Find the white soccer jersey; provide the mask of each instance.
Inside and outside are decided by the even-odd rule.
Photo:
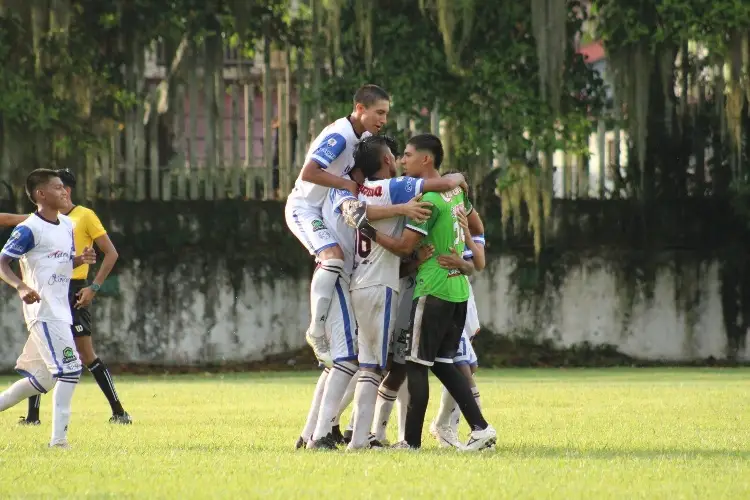
[[[38,321],[59,321],[72,324],[71,312],[68,300],[68,292],[73,270],[73,261],[75,254],[72,219],[60,214],[57,223],[49,222],[35,212],[15,228],[2,250],[2,254],[20,261],[24,283],[39,294],[41,301],[33,304],[22,303],[24,315],[28,328]]]
[[[329,193],[324,202],[322,210],[323,219],[327,229],[338,243],[344,255],[344,267],[342,275],[346,282],[350,282],[354,264],[355,229],[347,225],[341,213],[341,206],[344,201],[349,200],[357,200],[352,194],[345,190],[329,189]]]
[[[354,271],[350,288],[354,290],[377,285],[385,285],[399,292],[399,277],[400,257],[390,252],[380,245],[357,232],[356,246],[354,260]],[[422,192],[424,180],[412,177],[399,177],[391,179],[372,181],[368,180],[359,188],[359,200],[369,205],[385,206],[405,203],[418,194]],[[405,217],[395,217],[371,222],[373,227],[384,234],[393,237],[399,237],[405,225]]]
[[[340,177],[348,174],[354,165],[354,146],[371,133],[367,132],[358,137],[355,132],[349,118],[345,117],[337,120],[324,129],[311,144],[304,161],[303,165],[312,160],[329,173]],[[301,180],[301,172],[295,183],[295,187],[289,197],[291,199],[303,200],[309,206],[318,207],[322,206],[328,193],[329,188]]]

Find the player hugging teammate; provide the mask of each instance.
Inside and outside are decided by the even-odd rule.
[[[469,227],[463,213],[465,181],[459,173],[442,177],[437,172],[442,156],[442,146],[436,137],[425,135],[412,137],[402,160],[409,176],[396,178],[394,145],[385,138],[376,136],[364,138],[352,154],[356,163],[344,168],[360,186],[356,198],[350,189],[331,189],[322,209],[322,225],[344,256],[334,285],[340,301],[319,317],[326,320],[323,336],[311,339],[312,326],[307,336],[319,359],[327,362],[327,346],[332,346],[333,369],[324,371],[318,382],[308,418],[296,447],[334,449],[341,441],[341,433],[334,433],[333,424],[348,401],[345,395],[359,369],[354,398],[353,432],[347,450],[384,446],[380,418],[373,423],[375,413],[381,414],[385,405],[392,409],[395,393],[380,386],[383,375],[390,368],[389,376],[400,370],[400,381],[408,373],[412,401],[409,407],[404,440],[395,447],[416,448],[421,446],[421,433],[427,402],[427,367],[438,363],[432,369],[458,404],[471,426],[472,433],[466,446],[452,438],[450,445],[461,449],[474,450],[491,447],[495,440],[495,431],[483,418],[468,380],[452,363],[459,353],[469,300],[469,286],[465,275],[474,271],[473,263],[460,257],[464,252],[464,228]],[[411,255],[426,235],[426,248],[436,252],[422,251],[412,314],[408,357],[399,365],[388,362],[393,353],[393,334],[397,319],[399,292],[405,293],[401,302],[412,303],[411,290],[401,290],[403,269],[399,255]],[[446,407],[452,411],[456,403],[446,399]],[[414,197],[432,191],[419,203]],[[352,331],[352,304],[357,328]],[[298,220],[300,215],[292,212],[292,219]],[[363,229],[355,235],[352,227]],[[327,144],[325,136],[319,145]],[[404,206],[401,212],[392,209]]]

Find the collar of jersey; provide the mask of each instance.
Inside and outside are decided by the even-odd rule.
[[[60,224],[60,220],[59,219],[56,221],[51,221],[45,218],[38,213],[40,212],[34,212],[34,214],[40,218],[42,220],[50,224],[54,225],[58,225]]]

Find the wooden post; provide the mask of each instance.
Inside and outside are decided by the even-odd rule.
[[[204,104],[203,108],[205,112],[204,142],[205,146],[203,175],[204,183],[204,196],[206,200],[212,200],[214,197],[213,174],[216,167],[216,116],[215,109],[216,105],[215,98],[215,82],[213,68],[213,63],[208,61],[212,54],[209,54],[209,42],[204,45],[204,53],[203,68],[204,76]]]
[[[176,90],[175,107],[173,116],[174,122],[173,128],[175,131],[175,144],[178,159],[175,163],[175,172],[177,176],[177,199],[186,199],[187,189],[186,183],[189,172],[185,158],[185,88],[183,84],[178,84]]]
[[[607,151],[606,144],[606,124],[604,120],[600,119],[597,124],[597,147],[599,155],[598,156],[599,177],[598,184],[598,196],[600,199],[604,199],[606,194],[606,155]]]
[[[190,199],[195,200],[199,198],[199,172],[197,152],[198,119],[199,99],[199,84],[195,66],[188,76],[189,94],[189,139],[188,143],[189,151],[189,163],[190,167],[189,171],[190,185]]]
[[[155,200],[159,199],[160,195],[159,185],[160,181],[159,149],[158,126],[159,117],[156,105],[152,105],[149,115],[149,146],[150,168],[150,199]]]
[[[240,166],[241,162],[239,140],[239,119],[240,115],[239,110],[239,87],[234,82],[229,86],[231,97],[231,117],[230,121],[231,127],[231,194],[232,198],[239,198],[241,194],[240,189]]]
[[[245,141],[245,156],[244,163],[245,185],[245,196],[248,198],[254,198],[254,176],[251,175],[254,162],[254,117],[255,95],[255,88],[254,84],[244,83],[244,119]]]
[[[264,195],[264,199],[273,199],[273,141],[272,130],[273,108],[272,93],[271,70],[271,47],[270,38],[264,36],[263,93],[263,100],[264,104],[263,115],[264,132],[263,137],[263,157],[265,169]]]

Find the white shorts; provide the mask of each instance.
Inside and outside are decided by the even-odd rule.
[[[391,340],[395,325],[399,293],[384,285],[378,285],[351,291],[358,328],[359,363],[360,367],[385,369]]]
[[[348,284],[343,279],[339,278],[336,283],[334,293],[328,313],[325,327],[331,347],[331,355],[334,362],[357,361],[357,325]]]
[[[389,353],[393,354],[393,362],[399,364],[406,364],[406,357],[407,341],[411,317],[411,311],[413,304],[413,296],[415,285],[415,278],[413,276],[400,279],[399,301],[394,330]]]
[[[43,386],[36,379],[47,374],[39,372],[47,372],[54,378],[78,378],[82,372],[82,366],[73,337],[70,324],[60,321],[45,322],[37,321],[28,329],[30,333],[21,355],[17,358],[16,371],[23,376],[28,377],[35,388],[41,392],[46,392]]]
[[[461,365],[478,366],[478,360],[467,331],[465,327],[462,335],[456,355],[453,359],[453,363],[456,365]]]
[[[332,233],[330,232],[323,219],[321,208],[311,207],[296,199],[288,199],[285,208],[285,219],[288,227],[295,236],[305,247],[311,255],[317,255],[320,251],[338,244]]]
[[[480,324],[475,300],[473,292],[470,286],[470,293],[467,305],[467,310],[466,323],[464,331],[468,336],[469,340],[473,340],[473,337],[480,331]]]

